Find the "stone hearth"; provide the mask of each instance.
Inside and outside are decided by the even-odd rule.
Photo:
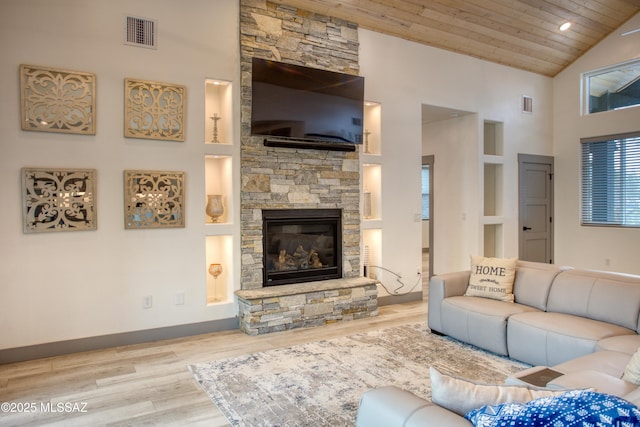
[[[240,329],[250,335],[256,335],[297,328],[318,326],[345,320],[351,320],[377,316],[378,312],[376,280],[362,278],[338,279],[278,286],[252,290],[236,290],[239,304],[239,315]]]

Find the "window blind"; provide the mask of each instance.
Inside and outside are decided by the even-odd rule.
[[[619,226],[624,227],[640,227],[640,134],[627,134],[618,136],[585,139],[581,141],[581,225]]]

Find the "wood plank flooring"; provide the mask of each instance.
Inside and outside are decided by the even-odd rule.
[[[89,426],[106,425],[110,426],[129,425],[203,425],[216,427],[229,425],[224,417],[192,378],[186,365],[325,339],[349,335],[381,328],[426,321],[427,305],[426,300],[380,307],[377,318],[350,321],[321,327],[294,330],[252,337],[236,330],[202,335],[191,337],[68,355],[0,366],[0,402],[13,402],[13,409],[21,409],[16,405],[33,404],[34,412],[10,413],[0,410],[0,425],[40,425]]]

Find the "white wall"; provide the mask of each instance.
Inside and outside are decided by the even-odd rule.
[[[580,206],[580,138],[636,131],[640,131],[640,107],[583,116],[580,112],[581,73],[587,72],[640,57],[640,32],[621,37],[621,33],[640,27],[640,14],[638,14],[554,78],[554,121],[555,191],[556,242],[555,246],[556,262],[576,267],[617,271],[636,274],[640,274],[640,264],[638,260],[638,248],[640,244],[640,228],[581,227],[579,214]],[[610,259],[610,265],[606,265],[605,259]]]
[[[434,247],[429,249],[434,260],[434,274],[469,267],[469,255],[483,253],[482,200],[477,196],[483,185],[479,154],[483,120],[504,121],[505,167],[504,256],[518,256],[517,211],[517,153],[552,155],[552,79],[538,75],[425,46],[361,29],[359,33],[361,46],[361,74],[365,76],[367,100],[382,102],[383,190],[383,265],[401,271],[404,277],[412,278],[420,265],[421,223],[414,218],[420,211],[420,164],[422,155],[435,154]],[[421,104],[452,108],[476,113],[456,120],[433,124],[423,131],[421,121]],[[522,95],[532,96],[534,100],[534,114],[523,114],[520,107]]]
[[[239,89],[238,24],[238,2],[222,0],[191,0],[184,2],[169,0],[3,0],[0,18],[0,49],[2,56],[0,67],[0,126],[3,131],[0,141],[0,178],[2,183],[3,219],[0,223],[0,349],[93,336],[231,318],[237,313],[233,303],[212,307],[206,306],[206,280],[204,206],[204,78],[230,79]],[[18,68],[21,63],[97,73],[97,135],[89,136],[21,131]],[[21,167],[96,168],[97,172],[98,230],[94,231],[22,234]],[[186,172],[187,201],[186,228],[157,230],[123,230],[123,173],[125,169],[181,170]],[[187,85],[186,141],[181,143],[123,138],[123,81],[126,77]],[[123,45],[125,14],[158,20],[158,50],[152,50]],[[153,295],[153,309],[142,309],[144,295]],[[185,305],[175,305],[177,292],[185,292]]]

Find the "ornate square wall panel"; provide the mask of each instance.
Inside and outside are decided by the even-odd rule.
[[[23,130],[80,134],[96,134],[96,76],[92,73],[73,71],[22,64],[20,68],[21,114],[21,126]]]
[[[186,226],[184,214],[185,208],[185,176],[185,172],[157,171],[124,170],[124,182],[125,208],[124,217],[126,229],[173,228]]]
[[[125,137],[179,141],[185,141],[185,126],[186,86],[157,82],[129,79],[125,79],[125,122],[124,131]]]
[[[24,233],[93,230],[97,229],[96,190],[96,171],[92,169],[85,170],[81,169],[22,168],[23,194]]]

